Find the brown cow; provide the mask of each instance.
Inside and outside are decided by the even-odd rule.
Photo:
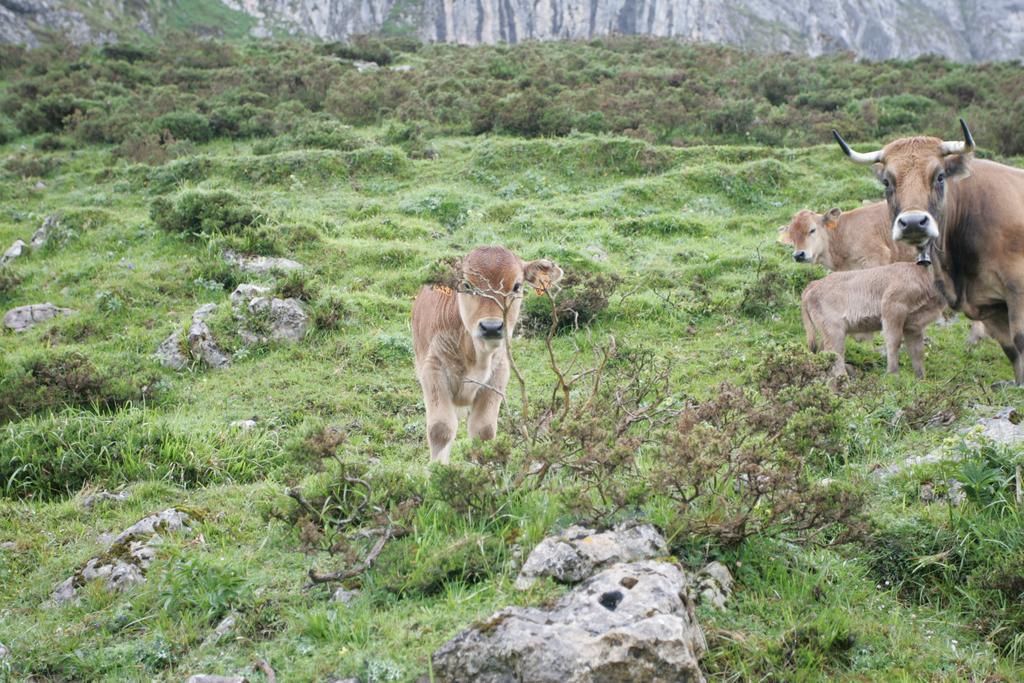
[[[960,120],[964,141],[945,141],[932,137],[914,137],[895,140],[882,149],[869,153],[855,153],[836,131],[832,131],[842,149],[854,162],[873,165],[884,188],[892,222],[893,239],[903,241],[925,251],[934,243],[936,284],[953,309],[963,311],[968,318],[984,321],[987,332],[999,342],[1013,366],[1016,384],[1024,385],[1024,210],[1024,171],[974,157],[975,143],[966,122]]]
[[[890,373],[898,373],[900,344],[905,340],[915,374],[920,378],[924,376],[923,355],[923,330],[940,316],[946,305],[935,286],[934,277],[927,267],[910,263],[897,263],[856,271],[834,272],[822,279],[810,283],[802,294],[802,314],[809,350],[818,351],[817,336],[821,336],[825,350],[835,352],[837,357],[833,372],[837,376],[845,375],[845,337],[850,334],[882,332],[886,342],[887,366]]]
[[[793,259],[799,263],[814,263],[836,271],[858,270],[900,261],[914,261],[917,253],[913,247],[893,240],[891,236],[889,213],[885,202],[879,202],[845,212],[835,207],[825,214],[819,214],[805,209],[795,214],[790,224],[779,228],[779,242],[794,246]]]
[[[447,464],[458,426],[459,413],[468,413],[468,430],[471,437],[487,440],[495,436],[499,411],[509,377],[506,340],[512,334],[519,316],[524,284],[542,291],[562,277],[562,270],[549,260],[524,261],[504,247],[491,246],[474,249],[461,261],[461,282],[455,289],[439,286],[422,288],[412,307],[412,328],[416,371],[424,396],[431,460]]]

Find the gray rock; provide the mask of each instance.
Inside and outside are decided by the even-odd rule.
[[[128,491],[122,491],[117,493],[113,493],[106,491],[101,491],[87,496],[82,500],[81,505],[83,509],[90,509],[100,502],[105,501],[122,502],[126,500],[130,497]]]
[[[120,592],[145,581],[145,573],[155,556],[161,533],[181,532],[189,528],[191,520],[187,513],[170,508],[159,513],[146,517],[129,527],[109,542],[107,549],[100,555],[89,559],[80,569],[56,586],[51,596],[52,602],[58,605],[78,601],[77,590],[88,581],[101,580],[109,592]]]
[[[24,248],[26,245],[24,241],[18,238],[4,253],[0,258],[0,267],[4,266],[22,255]]]
[[[406,72],[410,72],[414,69],[411,65],[405,64],[400,65],[392,65],[388,67],[390,71],[403,73]]]
[[[258,256],[245,256],[229,250],[224,253],[224,259],[228,262],[247,272],[263,275],[269,274],[275,271],[286,271],[301,270],[303,265],[291,259],[274,257]]]
[[[237,618],[236,614],[230,614],[221,620],[215,628],[204,640],[202,644],[204,646],[215,644],[221,640],[236,626]]]
[[[520,572],[515,584],[518,589],[526,589],[540,577],[550,577],[561,583],[575,583],[588,577],[598,570],[615,563],[648,559],[668,554],[667,546],[663,537],[652,525],[626,522],[604,532],[573,525],[557,536],[545,538],[529,555]]]
[[[549,609],[509,607],[458,634],[435,652],[432,659],[434,676],[438,682],[510,683],[518,680],[534,683],[578,683],[600,681],[657,683],[704,682],[698,661],[706,649],[705,639],[686,600],[687,578],[676,565],[657,561],[615,564],[574,589]]]
[[[6,327],[16,332],[24,331],[41,322],[47,321],[61,315],[75,314],[76,310],[58,307],[48,302],[47,303],[22,306],[10,310],[4,315],[3,322]]]
[[[30,241],[30,245],[33,249],[37,249],[45,245],[51,231],[59,226],[60,218],[58,214],[51,214],[45,218],[40,228],[35,231]]]
[[[229,297],[230,302],[233,308],[247,307],[250,302],[255,298],[263,296],[270,292],[270,288],[260,285],[248,284],[239,284]]]
[[[296,342],[301,340],[305,335],[309,326],[309,318],[299,300],[292,298],[284,299],[261,297],[257,297],[250,302],[248,308],[250,315],[263,317],[267,320],[270,330],[269,338],[275,341]]]
[[[941,486],[934,483],[924,483],[920,485],[919,496],[921,501],[927,504],[946,502],[958,507],[966,500],[966,494],[963,489],[963,484],[959,481],[955,479],[948,479]]]
[[[243,432],[248,432],[254,429],[258,426],[258,422],[254,419],[246,419],[240,420],[232,421],[229,426],[235,429],[239,429]]]
[[[0,643],[0,663],[4,662],[5,660],[9,659],[10,653],[9,648],[2,643]]]
[[[247,678],[240,676],[225,676],[205,674],[196,674],[191,676],[187,679],[187,683],[247,683]]]
[[[696,576],[696,596],[699,603],[709,605],[719,610],[724,610],[727,599],[731,596],[734,582],[731,572],[722,562],[713,561],[701,569]]]
[[[342,587],[338,587],[331,596],[331,602],[338,602],[347,605],[351,603],[361,592],[358,590],[348,590]]]
[[[363,73],[369,71],[375,71],[379,69],[379,65],[373,61],[368,61],[354,60],[353,65],[359,73]]]
[[[977,446],[980,442],[974,436],[973,430],[980,426],[976,436],[1002,446],[1024,446],[1024,421],[1014,408],[997,409],[993,417],[985,417],[978,419],[975,426],[962,429],[959,433],[965,436],[967,444]],[[962,452],[937,449],[921,456],[913,456],[900,462],[877,468],[872,474],[878,479],[888,479],[913,467],[947,461],[956,461],[966,456]],[[986,411],[986,407],[976,407]]]
[[[179,331],[175,331],[166,338],[159,346],[155,354],[162,365],[179,371],[185,369],[189,363],[189,358],[187,354]]]

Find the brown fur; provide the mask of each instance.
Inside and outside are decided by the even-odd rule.
[[[941,139],[928,137],[915,137],[893,141],[883,149],[882,162],[875,165],[880,178],[888,180],[891,186],[887,193],[892,221],[905,211],[924,211],[934,219],[938,233],[935,270],[949,279],[944,292],[952,308],[963,311],[970,319],[983,321],[985,328],[999,343],[1013,366],[1016,384],[1024,386],[1024,210],[1024,171],[990,161],[974,159],[972,154],[943,154]],[[947,179],[941,186],[936,180],[939,171]]]
[[[446,463],[458,428],[459,412],[468,413],[468,429],[471,436],[485,440],[495,437],[499,411],[509,377],[506,343],[518,320],[523,292],[528,285],[540,291],[561,278],[562,270],[548,260],[525,262],[505,247],[482,247],[474,250],[461,261],[461,281],[457,289],[442,287],[423,287],[414,302],[411,319],[416,372],[423,391],[431,459]],[[501,325],[500,337],[486,338],[481,325],[495,325]]]
[[[904,338],[917,377],[924,377],[923,354],[923,330],[941,315],[946,303],[935,288],[934,279],[928,268],[910,263],[896,263],[857,271],[836,272],[809,284],[802,294],[802,314],[808,345],[812,352],[818,352],[817,335],[821,336],[824,349],[836,353],[837,357],[833,371],[836,376],[845,375],[845,339],[848,334],[869,333],[881,330],[886,342],[888,372],[895,373],[899,370],[898,354]]]
[[[900,261],[915,261],[917,251],[911,246],[893,241],[888,208],[885,202],[878,202],[836,215],[839,210],[834,209],[824,215],[807,210],[797,212],[788,226],[779,229],[779,241],[794,246],[794,253],[802,251],[808,253],[808,263],[816,263],[835,271],[859,270]]]

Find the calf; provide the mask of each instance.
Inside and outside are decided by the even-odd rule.
[[[524,261],[504,247],[491,246],[474,249],[461,262],[461,280],[456,288],[438,286],[422,288],[415,300],[412,312],[412,329],[416,371],[423,392],[431,460],[447,464],[458,426],[459,414],[468,414],[468,432],[473,437],[487,440],[495,437],[498,415],[510,374],[506,344],[518,320],[524,284],[541,292],[561,278],[562,270],[549,260]]]
[[[898,356],[901,344],[905,338],[915,375],[924,378],[923,353],[923,330],[940,316],[946,305],[945,299],[939,294],[930,268],[912,263],[895,263],[857,271],[836,272],[809,284],[802,294],[802,314],[809,350],[818,351],[817,336],[821,335],[824,349],[836,353],[837,357],[833,372],[837,376],[845,375],[845,337],[849,334],[882,331],[886,345],[888,371],[895,374],[899,368]]]
[[[914,261],[918,253],[912,246],[892,240],[888,207],[885,202],[878,202],[846,212],[835,207],[823,215],[805,209],[795,214],[790,224],[779,228],[779,242],[794,246],[793,259],[800,263],[815,263],[835,271],[857,270],[902,261]]]

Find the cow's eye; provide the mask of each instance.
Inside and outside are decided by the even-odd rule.
[[[809,230],[809,234],[814,234],[816,232],[816,228],[813,228]]]
[[[942,172],[941,172],[937,174],[936,179],[936,184],[940,185],[944,183],[946,178],[946,175]]]
[[[513,288],[513,292],[516,293],[520,292],[522,288],[522,284],[518,282],[514,284]]]
[[[471,292],[473,288],[471,284],[467,281],[464,281],[459,284],[459,290],[463,292]]]
[[[888,178],[884,177],[881,180],[882,185],[887,188],[890,187],[890,182]]]

